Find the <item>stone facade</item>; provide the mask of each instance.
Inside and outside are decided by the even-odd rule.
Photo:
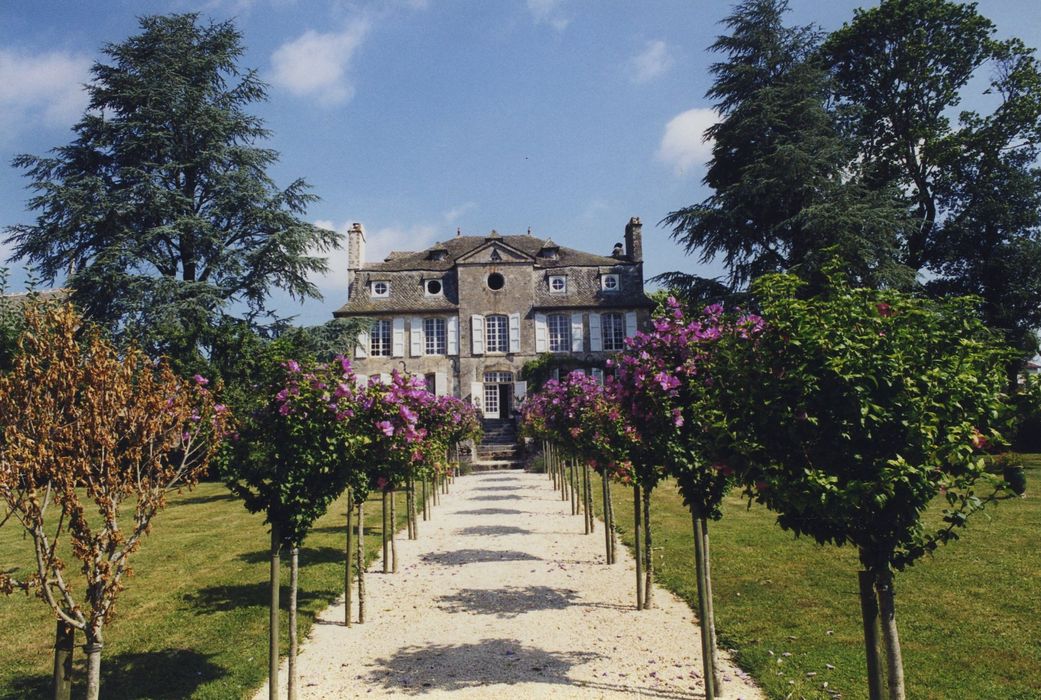
[[[508,418],[527,390],[522,366],[543,353],[574,357],[594,368],[620,347],[622,339],[648,323],[652,304],[643,290],[641,223],[634,217],[625,228],[625,246],[617,243],[611,255],[596,255],[575,250],[529,235],[456,236],[419,252],[393,252],[382,262],[366,263],[364,229],[356,223],[348,233],[348,300],[335,316],[371,318],[370,332],[361,338],[355,359],[355,371],[363,377],[389,374],[394,368],[425,376],[434,391],[472,400],[488,418]]]

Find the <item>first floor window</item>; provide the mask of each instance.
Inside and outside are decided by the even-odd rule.
[[[447,343],[446,320],[442,318],[427,318],[423,320],[423,325],[425,344],[424,353],[427,355],[444,355],[447,351]]]
[[[391,320],[383,319],[385,320],[377,320],[372,323],[370,330],[370,343],[369,354],[372,356],[390,356],[391,352]]]
[[[492,353],[497,352],[507,352],[508,348],[508,317],[504,315],[491,315],[486,317],[485,331],[486,335],[486,352]]]
[[[566,352],[571,350],[571,344],[570,324],[568,315],[558,314],[547,316],[547,325],[549,340],[549,348],[551,352]]]
[[[601,325],[603,346],[603,350],[607,352],[615,352],[623,350],[624,346],[625,330],[624,316],[620,313],[606,313],[601,315]]]

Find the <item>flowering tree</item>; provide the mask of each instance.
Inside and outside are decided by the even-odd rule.
[[[266,391],[258,393],[256,405],[240,419],[237,434],[224,454],[227,486],[242,499],[248,511],[264,513],[271,528],[271,593],[269,651],[269,693],[273,699],[278,697],[279,578],[280,550],[284,547],[291,551],[289,623],[289,696],[294,697],[296,686],[296,609],[299,548],[314,522],[325,513],[329,505],[344,491],[357,464],[355,454],[363,441],[356,434],[358,419],[358,398],[351,363],[341,355],[330,364],[301,363],[291,358],[281,363]]]
[[[171,490],[193,486],[206,469],[225,430],[228,414],[206,388],[207,380],[200,376],[186,382],[175,375],[164,361],[156,364],[135,347],[120,352],[93,328],[85,328],[71,305],[42,308],[28,307],[13,370],[0,377],[0,416],[4,416],[0,441],[0,499],[32,539],[36,563],[30,576],[19,580],[0,573],[0,590],[35,592],[68,628],[84,632],[88,662],[87,699],[96,700],[100,692],[100,665],[106,624],[112,619],[118,597],[130,572],[130,562]],[[58,554],[60,539],[68,534],[74,556],[82,562],[83,580],[79,586]]]
[[[776,275],[763,278],[752,287],[767,327],[751,342],[736,338],[720,340],[715,369],[728,380],[709,386],[710,402],[718,407],[719,434],[732,437],[715,445],[727,465],[737,470],[752,497],[778,513],[778,522],[783,528],[824,543],[855,546],[861,562],[860,585],[871,698],[882,697],[882,677],[877,632],[880,609],[890,698],[904,698],[903,666],[894,610],[894,574],[954,538],[970,516],[1001,495],[1005,482],[986,473],[980,449],[999,438],[994,426],[1003,409],[1005,351],[983,327],[972,300],[932,302],[895,292],[851,288],[834,275],[826,292],[810,299],[800,295],[801,283],[793,277]],[[940,527],[925,525],[922,512],[937,500],[945,504]]]

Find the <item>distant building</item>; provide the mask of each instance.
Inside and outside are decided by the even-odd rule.
[[[509,418],[528,388],[522,369],[525,363],[544,353],[567,355],[586,365],[591,373],[600,375],[603,358],[622,349],[624,339],[648,322],[653,303],[644,293],[641,222],[633,217],[625,228],[624,247],[620,242],[608,256],[582,252],[530,235],[457,236],[417,252],[393,252],[383,262],[365,262],[365,229],[356,223],[348,233],[348,301],[334,316],[371,318],[371,325],[356,349],[355,371],[364,378],[401,369],[424,376],[430,389],[473,401],[482,410],[486,419]]]

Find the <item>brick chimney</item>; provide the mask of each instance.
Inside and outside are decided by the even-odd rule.
[[[348,267],[347,279],[348,289],[348,294],[350,294],[350,287],[354,280],[355,274],[365,263],[365,248],[366,242],[364,228],[361,223],[354,222],[347,233],[347,245]]]
[[[639,217],[632,217],[626,226],[625,231],[625,248],[627,257],[633,262],[642,262],[642,224]]]

